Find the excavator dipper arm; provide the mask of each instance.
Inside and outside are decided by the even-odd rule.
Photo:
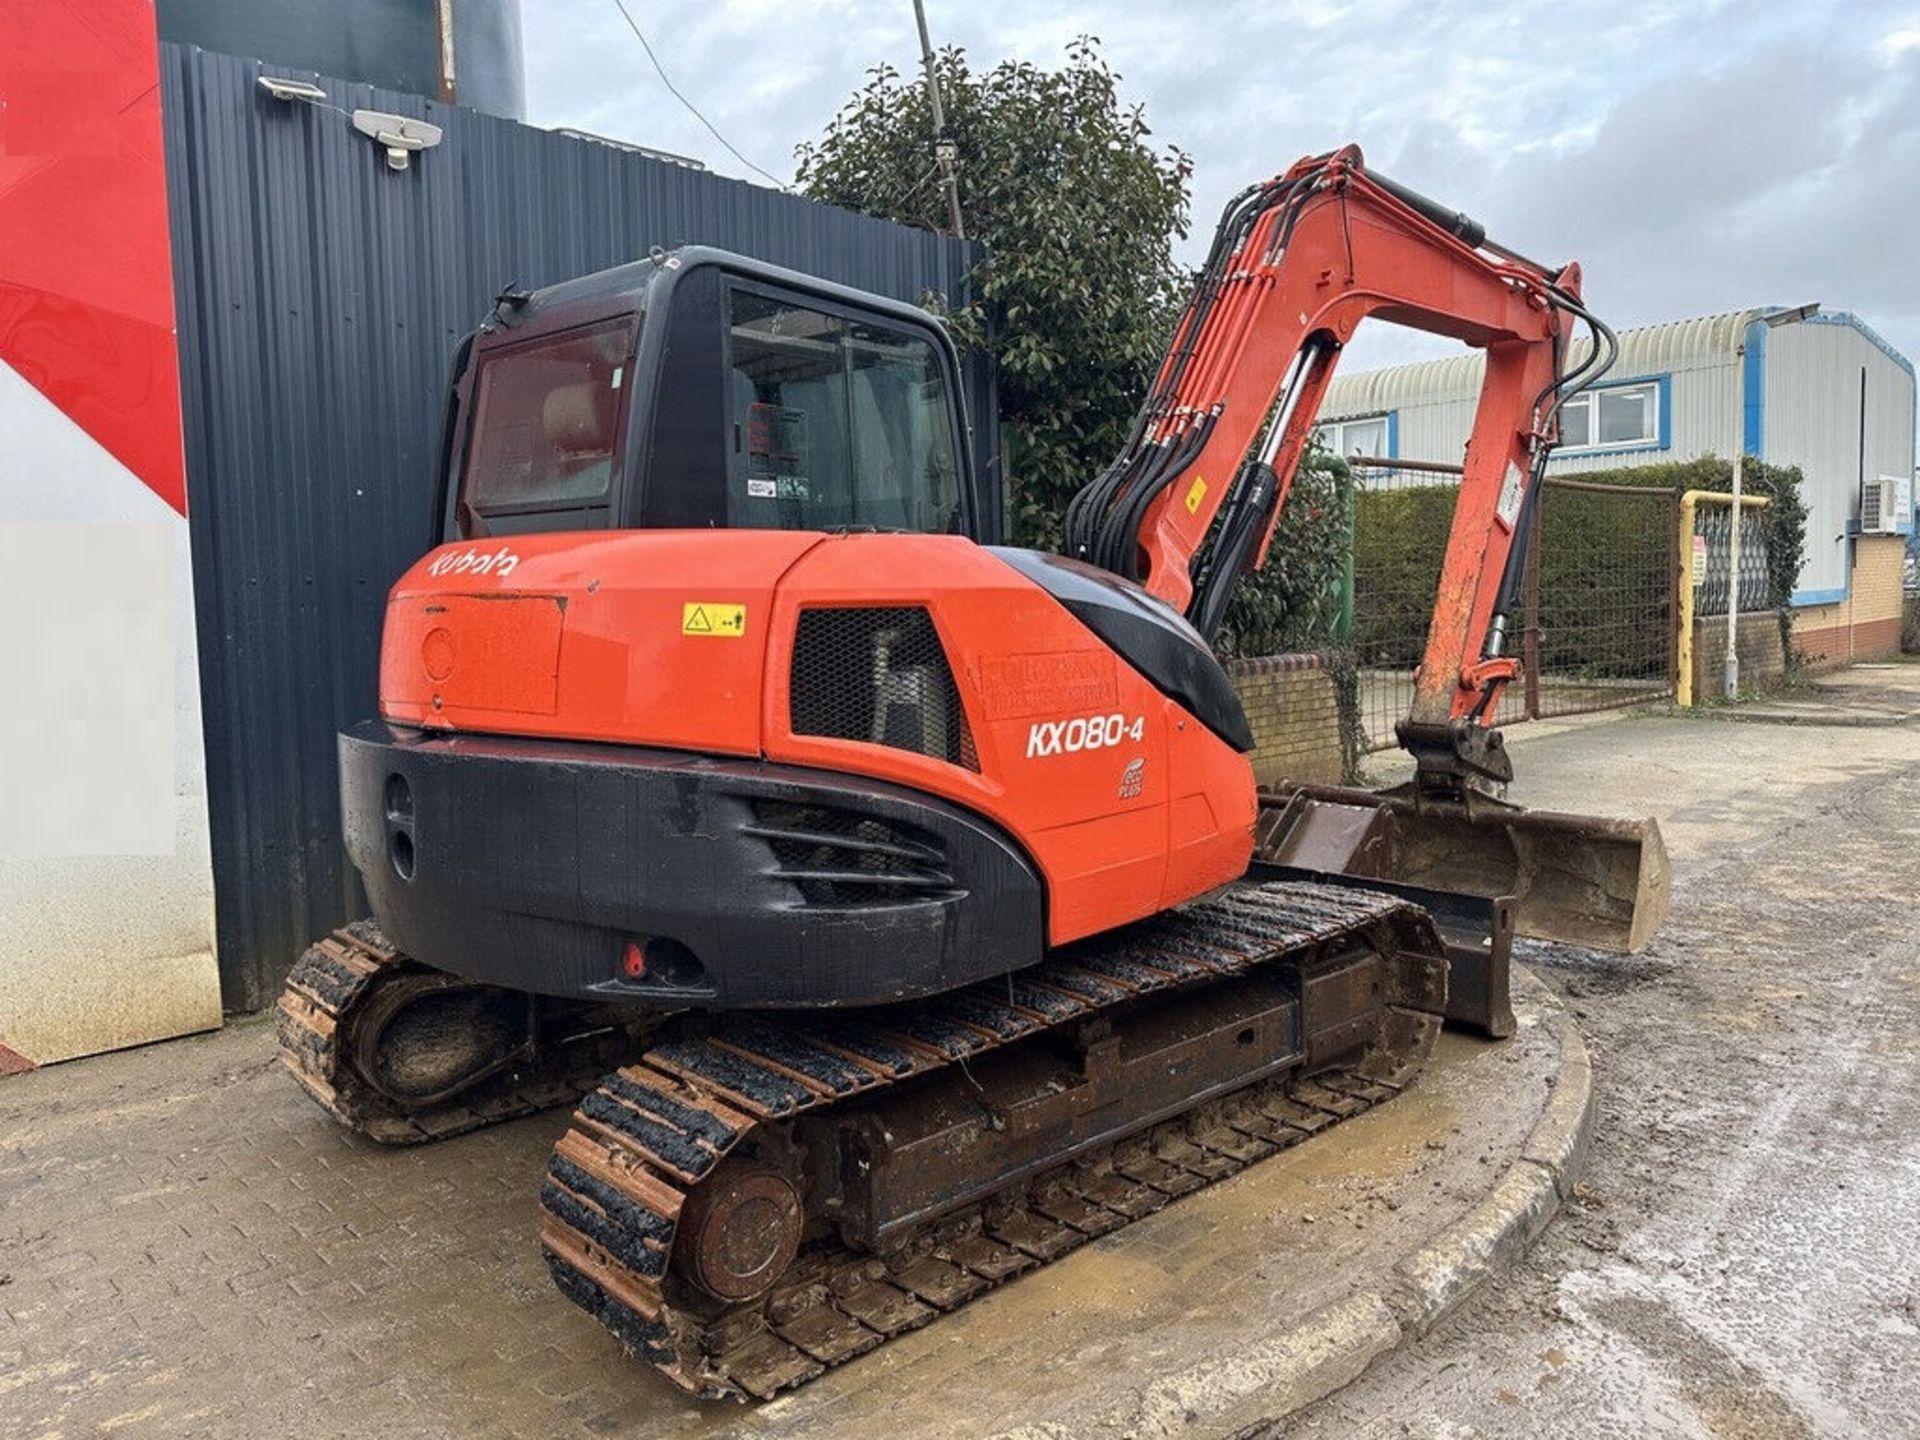
[[[1139,581],[1212,637],[1241,576],[1261,564],[1342,348],[1369,316],[1452,337],[1486,353],[1485,375],[1412,709],[1400,732],[1427,781],[1454,788],[1471,775],[1502,781],[1510,775],[1491,722],[1501,689],[1516,673],[1505,643],[1533,501],[1557,430],[1558,406],[1604,371],[1613,354],[1612,335],[1581,304],[1578,266],[1552,270],[1489,242],[1479,224],[1366,169],[1357,146],[1306,160],[1232,201],[1126,448],[1075,500],[1068,514],[1069,552]],[[1589,322],[1597,342],[1579,367],[1565,371],[1567,333],[1576,318]]]

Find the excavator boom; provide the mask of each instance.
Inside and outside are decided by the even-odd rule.
[[[1486,368],[1426,648],[1404,739],[1423,761],[1508,778],[1481,736],[1516,665],[1504,652],[1524,535],[1563,401],[1604,372],[1611,340],[1571,374],[1563,370],[1569,328],[1581,318],[1606,334],[1581,303],[1578,265],[1550,269],[1489,242],[1479,224],[1366,169],[1357,146],[1295,164],[1293,168],[1232,202],[1125,450],[1073,503],[1068,532],[1071,552],[1126,575],[1186,614],[1204,636],[1217,630],[1239,578],[1262,563],[1340,353],[1363,320],[1376,318],[1454,338],[1485,352]]]
[[[1480,223],[1367,169],[1357,146],[1304,160],[1230,203],[1162,365],[1120,456],[1074,500],[1067,525],[1071,552],[1136,580],[1213,635],[1242,576],[1262,564],[1338,358],[1362,320],[1378,319],[1454,338],[1485,353],[1483,381],[1411,708],[1397,734],[1416,761],[1415,781],[1386,797],[1359,790],[1273,796],[1262,818],[1263,851],[1318,874],[1395,881],[1435,894],[1471,893],[1511,915],[1518,934],[1637,950],[1666,912],[1665,853],[1650,822],[1533,815],[1490,794],[1512,778],[1511,762],[1493,722],[1500,694],[1519,669],[1507,646],[1526,547],[1563,403],[1605,373],[1616,349],[1611,331],[1583,305],[1579,266],[1547,267],[1489,239]],[[1568,369],[1570,330],[1577,321],[1590,327],[1594,344]],[[1487,954],[1499,947],[1489,935],[1468,948]]]

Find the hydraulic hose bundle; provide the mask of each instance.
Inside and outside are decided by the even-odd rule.
[[[1070,503],[1065,523],[1068,554],[1139,581],[1138,534],[1150,505],[1190,466],[1211,437],[1222,410],[1218,395],[1221,363],[1230,355],[1220,346],[1236,323],[1246,321],[1246,306],[1224,303],[1231,281],[1246,279],[1258,263],[1268,263],[1284,248],[1301,201],[1323,178],[1330,155],[1320,157],[1305,170],[1249,187],[1227,204],[1157,377],[1139,409],[1119,456]],[[1186,388],[1196,357],[1206,357],[1194,393],[1217,398],[1196,401]]]

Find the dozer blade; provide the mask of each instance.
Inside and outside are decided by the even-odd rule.
[[[1256,853],[1262,860],[1330,874],[1385,880],[1435,891],[1510,900],[1513,934],[1624,953],[1640,951],[1665,919],[1670,905],[1670,867],[1657,822],[1526,809],[1484,796],[1449,803],[1416,796],[1410,784],[1382,792],[1314,785],[1287,792],[1263,792]]]

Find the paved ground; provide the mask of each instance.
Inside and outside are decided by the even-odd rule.
[[[1819,726],[1798,714],[1781,726],[1664,718],[1513,732],[1519,800],[1565,808],[1643,809],[1662,816],[1678,877],[1674,922],[1641,960],[1593,966],[1534,947],[1530,963],[1573,1004],[1593,1054],[1601,1111],[1584,1187],[1513,1277],[1477,1296],[1420,1345],[1388,1356],[1353,1387],[1263,1433],[1263,1437],[1513,1437],[1538,1435],[1772,1437],[1920,1434],[1920,936],[1915,849],[1920,840],[1920,728]],[[1876,710],[1920,709],[1920,670],[1906,666],[1855,673]]]
[[[0,1081],[0,1434],[697,1434],[738,1427],[852,1434],[933,1426],[968,1435],[1047,1414],[1060,1393],[1087,1374],[1116,1390],[1150,1384],[1162,1348],[1247,1319],[1246,1286],[1312,1275],[1325,1254],[1373,1243],[1410,1212],[1397,1191],[1308,1149],[1188,1201],[815,1388],[837,1411],[699,1412],[619,1360],[598,1327],[552,1296],[530,1242],[530,1187],[559,1120],[543,1116],[420,1152],[377,1151],[331,1129],[273,1072],[268,1032],[258,1025]],[[1603,1108],[1587,1186],[1514,1279],[1486,1290],[1426,1339],[1267,1435],[1391,1436],[1912,1434],[1920,1405],[1920,921],[1910,901],[1920,820],[1920,728],[1736,725],[1665,717],[1523,727],[1513,733],[1523,801],[1661,815],[1678,870],[1675,921],[1645,958],[1600,963],[1535,948],[1533,961],[1579,1015],[1595,1051]],[[1428,1151],[1410,1108],[1349,1123],[1377,1169],[1462,1207],[1474,1189],[1447,1166],[1477,1167],[1474,1146]],[[980,1378],[1025,1373],[1024,1403]],[[1152,1306],[1178,1287],[1186,1306],[1172,1322]],[[1894,670],[1885,683],[1910,689],[1920,673]]]
[[[10,1438],[129,1431],[138,1435],[487,1436],[750,1434],[781,1439],[888,1432],[896,1440],[1013,1430],[1063,1440],[1096,1430],[1225,1434],[1278,1410],[1277,1392],[1316,1397],[1401,1339],[1387,1292],[1410,1314],[1454,1291],[1456,1267],[1475,1258],[1442,1232],[1492,1211],[1508,1226],[1547,1214],[1558,1177],[1532,1155],[1571,1139],[1590,1093],[1583,1059],[1567,1079],[1566,1009],[1534,980],[1516,991],[1521,1034],[1499,1047],[1448,1034],[1424,1083],[1396,1101],[1152,1217],[758,1411],[692,1404],[551,1290],[533,1243],[533,1200],[547,1150],[565,1121],[549,1114],[422,1150],[380,1150],[331,1125],[278,1070],[265,1024],[19,1076],[0,1090],[0,1187],[9,1196],[0,1238],[0,1431]],[[1511,1175],[1525,1200],[1487,1207],[1488,1193]],[[1420,1254],[1419,1281],[1398,1282],[1396,1267]]]

